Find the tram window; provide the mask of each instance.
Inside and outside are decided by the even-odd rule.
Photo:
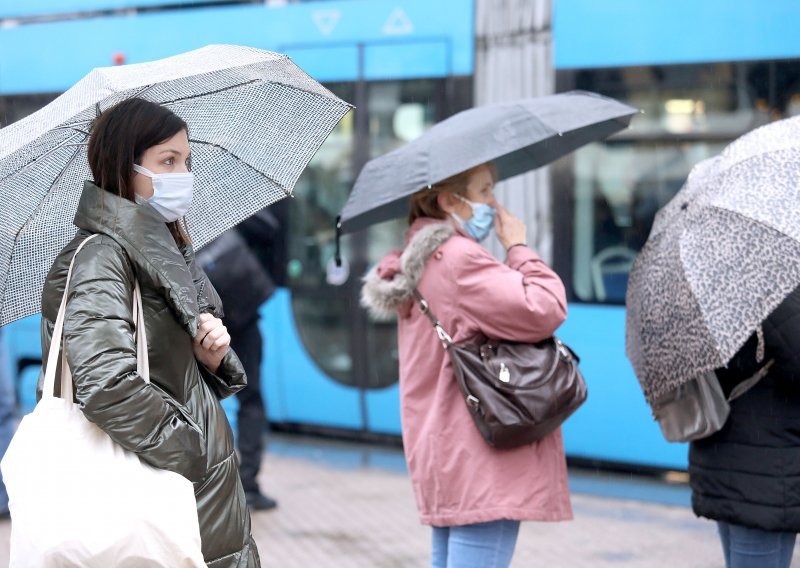
[[[441,94],[444,88],[444,82],[440,80],[414,80],[372,83],[369,88],[370,130],[370,158],[384,154],[419,136],[428,128],[434,124],[443,111]],[[369,388],[379,388],[393,384],[398,378],[398,360],[396,326],[394,321],[369,321],[366,338],[367,352],[374,355],[367,358],[367,380]],[[396,219],[368,228],[367,249],[367,262],[371,265],[379,261],[382,256],[393,249],[402,247],[404,235],[407,229],[407,219]]]
[[[624,304],[628,274],[635,258],[647,239],[657,210],[668,202],[682,186],[693,165],[720,152],[731,141],[752,129],[773,120],[800,113],[800,60],[784,61],[636,67],[562,72],[558,79],[559,89],[581,88],[610,96],[642,109],[644,113],[633,118],[631,128],[602,143],[593,144],[579,150],[566,160],[570,172],[555,168],[564,179],[572,179],[571,221],[561,234],[571,242],[571,267],[572,296],[580,301]],[[563,187],[564,182],[554,178],[554,185]]]
[[[357,246],[355,236],[346,235],[341,239],[342,257],[349,260],[353,269],[346,282],[337,286],[329,285],[327,268],[335,253],[335,218],[346,201],[354,180],[354,142],[357,135],[369,136],[369,158],[383,154],[418,136],[444,115],[444,81],[437,79],[375,82],[367,85],[367,132],[356,133],[353,113],[347,116],[323,145],[297,183],[289,209],[289,253],[286,267],[287,283],[292,291],[292,305],[296,324],[306,350],[318,366],[330,377],[344,384],[380,388],[394,384],[398,377],[396,322],[367,321],[363,336],[358,336],[355,317],[363,317],[358,307],[361,270],[375,263],[387,252],[400,246],[406,229],[405,220],[393,220],[367,229],[362,242]],[[355,84],[326,85],[343,100],[354,100]],[[354,357],[364,357],[367,378],[353,376],[357,366]]]
[[[628,274],[636,256],[646,241],[657,210],[669,201],[680,188],[693,164],[720,151],[723,145],[703,142],[697,143],[663,143],[620,142],[607,144],[593,144],[577,152],[574,159],[574,175],[573,272],[573,291],[579,300],[606,303],[624,303]]]
[[[347,315],[349,298],[340,290],[329,287],[326,282],[326,264],[333,258],[335,247],[335,217],[345,202],[352,184],[352,153],[354,133],[354,118],[352,112],[345,116],[321,147],[295,185],[294,194],[288,205],[288,239],[285,272],[287,285],[292,291],[292,309],[300,338],[308,354],[325,373],[342,383],[350,383],[352,375],[350,324]],[[325,85],[335,94],[344,100],[353,100],[355,86],[351,83]],[[343,256],[349,256],[349,238],[342,239]]]

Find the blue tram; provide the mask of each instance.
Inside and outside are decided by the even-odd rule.
[[[319,151],[296,187],[295,197],[273,206],[283,226],[281,243],[269,251],[281,287],[262,308],[265,353],[262,379],[269,418],[275,427],[371,438],[400,435],[395,323],[370,321],[357,304],[361,273],[402,239],[403,220],[385,223],[343,238],[343,256],[349,261],[344,272],[333,269],[335,217],[345,201],[359,167],[367,160],[416,137],[434,122],[470,106],[473,100],[475,0],[345,0],[289,1],[40,0],[0,3],[0,126],[10,123],[41,107],[95,66],[155,59],[211,43],[236,43],[285,52],[338,95],[356,105]],[[645,110],[628,131],[580,150],[551,166],[553,265],[565,281],[571,301],[568,320],[558,334],[578,352],[590,392],[588,403],[564,425],[567,454],[574,459],[633,468],[686,469],[686,446],[666,444],[652,420],[624,352],[624,297],[628,271],[650,228],[656,210],[677,191],[694,163],[715,153],[739,135],[767,121],[800,113],[800,38],[791,27],[800,14],[795,0],[755,3],[748,0],[675,0],[594,2],[590,0],[554,0],[553,37],[557,91],[578,88],[604,93]],[[17,373],[22,410],[30,410],[40,357],[38,315],[6,326],[1,335]],[[63,37],[84,38],[64,49]]]

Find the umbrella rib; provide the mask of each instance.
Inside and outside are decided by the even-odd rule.
[[[260,79],[252,79],[252,80],[237,84],[210,91],[206,91],[195,95],[164,101],[160,101],[159,104],[163,105],[167,105],[203,97],[227,91],[252,84],[260,81]]]
[[[210,95],[250,85],[259,82],[265,82],[269,83],[275,81],[265,81],[262,79],[254,79],[249,81],[211,91],[207,91],[193,96],[164,101],[153,101],[161,105],[168,105],[185,101],[204,97]],[[327,98],[319,93],[306,89],[292,85],[282,84],[285,88],[306,93],[315,97]],[[88,124],[92,122],[94,118],[81,121],[70,123],[70,125],[59,127],[60,128],[71,128],[71,125]],[[140,96],[157,85],[157,83],[148,86],[131,96]],[[354,107],[348,103],[344,103],[351,109]]]
[[[38,207],[34,210],[25,222],[16,233],[14,240],[15,246],[20,236],[24,232],[26,228],[37,215],[43,206],[46,199],[50,194],[50,190],[62,179],[66,171],[76,158],[80,147],[78,146],[57,176],[50,185],[47,192],[44,197],[39,203]],[[15,247],[11,247],[13,252]]]
[[[261,82],[266,83],[271,83],[280,85],[287,89],[305,93],[314,97],[330,100],[330,98],[314,91],[297,86],[259,78],[211,91],[207,91],[193,96],[166,101],[162,101],[158,103],[164,105],[200,98],[210,95],[242,87]],[[344,104],[351,109],[356,107],[346,102]]]
[[[75,146],[79,147],[85,145],[84,143],[77,143],[72,142],[77,134],[76,134],[63,142],[44,153],[36,157],[1,179],[0,182],[4,181],[20,172],[56,151],[65,147],[71,146]],[[70,160],[70,163],[74,159],[74,155]],[[87,134],[84,133],[84,141]],[[76,152],[77,154],[77,147]]]
[[[79,128],[71,124],[69,125],[63,125],[52,128],[53,131],[62,130],[72,130],[78,133],[83,134],[88,137],[91,134],[87,131]],[[80,123],[72,123],[75,124],[82,124]],[[86,123],[91,122],[90,120]]]
[[[282,184],[272,177],[259,170],[240,157],[230,151],[221,145],[210,142],[197,139],[189,139],[190,142],[213,147],[221,150],[241,163],[253,171],[279,187],[285,194],[288,198],[292,196],[291,191],[287,190]]]

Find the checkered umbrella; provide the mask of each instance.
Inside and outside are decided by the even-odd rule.
[[[200,247],[257,211],[291,194],[294,184],[322,142],[351,107],[307,75],[286,56],[253,48],[225,45],[214,45],[149,63],[95,69],[45,108],[0,131],[0,326],[39,311],[41,291],[45,277],[57,253],[76,234],[73,218],[85,179],[91,178],[85,151],[92,122],[105,108],[135,95],[166,106],[188,123],[196,194],[187,220],[195,247]]]
[[[649,403],[702,373],[726,365],[762,322],[800,283],[800,117],[779,121],[753,131],[733,142],[718,156],[697,164],[680,192],[659,212],[649,237],[630,274],[627,293],[626,350]]]

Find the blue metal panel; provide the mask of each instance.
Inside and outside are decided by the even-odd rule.
[[[800,19],[800,3],[796,0],[771,0],[767,3],[748,0],[555,0],[554,21],[555,66],[560,69],[750,60],[800,57],[800,36],[797,32],[797,24]]]
[[[271,7],[258,5],[184,10],[23,25],[0,32],[0,94],[64,91],[96,66],[110,66],[116,53],[124,54],[127,63],[136,63],[165,57],[213,43],[230,43],[293,53],[310,74],[322,80],[356,80],[357,74],[356,44],[367,45],[366,79],[381,79],[395,77],[434,77],[471,74],[473,63],[473,5],[465,0],[406,0],[401,4],[388,0],[342,0]]]
[[[291,422],[359,430],[363,427],[358,390],[338,384],[325,375],[315,364],[304,347],[296,327],[291,307],[291,295],[287,289],[279,289],[262,308],[262,330],[266,345],[262,370],[262,388],[266,401],[268,415],[272,421]]]
[[[399,384],[396,383],[390,387],[379,390],[372,390],[368,391],[366,396],[367,402],[367,423],[370,431],[377,433],[399,435],[401,434],[400,408],[399,395]]]
[[[304,70],[316,79],[323,82],[348,81],[358,76],[358,48],[354,45],[344,45],[342,46],[318,47],[301,47],[286,49],[282,51],[288,55]]]
[[[687,445],[666,443],[651,415],[632,369],[625,355],[625,311],[623,307],[570,304],[568,318],[557,334],[581,357],[580,367],[588,385],[589,395],[587,401],[564,425],[565,448],[568,455],[573,456],[677,469],[687,469]]]
[[[41,346],[40,329],[41,315],[36,315],[21,319],[7,325],[2,328],[2,336],[6,344],[8,357],[13,363],[15,373],[17,371],[16,366],[20,360],[27,359],[41,362]]]
[[[392,44],[369,46],[365,53],[365,76],[371,80],[405,79],[417,77],[435,77],[449,75],[450,59],[450,44],[445,40],[432,39],[418,43]]]
[[[19,18],[35,16],[68,14],[114,10],[164,5],[178,5],[182,4],[191,5],[201,4],[216,1],[214,0],[0,0],[0,18]]]

